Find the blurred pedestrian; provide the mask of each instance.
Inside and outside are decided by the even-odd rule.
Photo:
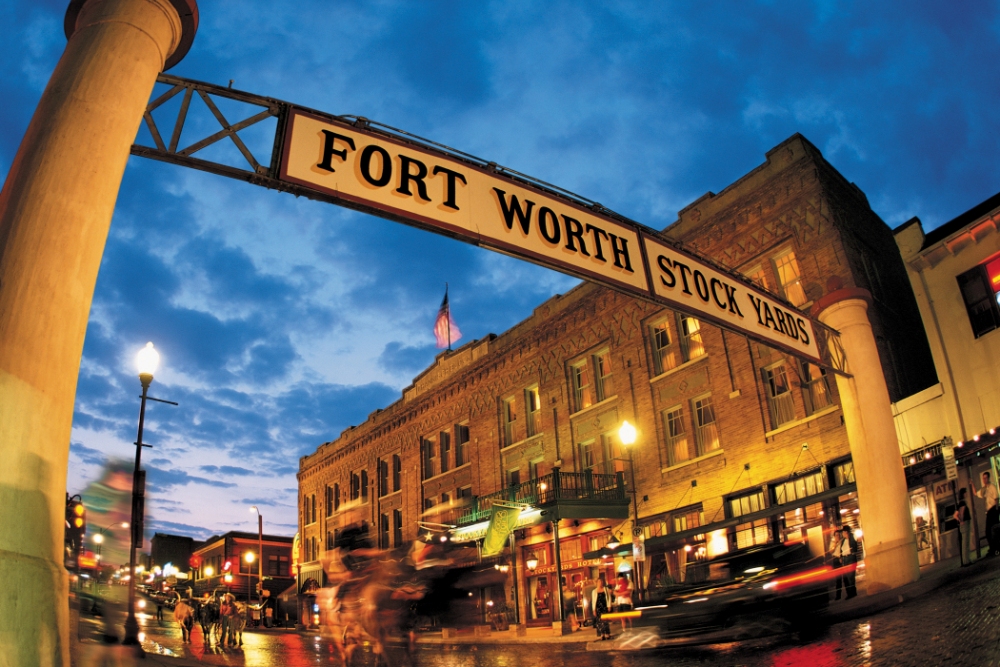
[[[628,576],[624,572],[620,572],[617,579],[614,591],[615,599],[615,607],[617,612],[626,612],[632,610],[632,596],[633,586]],[[622,623],[623,631],[631,626],[631,622],[623,618]]]
[[[966,499],[968,490],[962,487],[959,491],[957,508],[953,516],[959,525],[959,551],[961,566],[964,567],[971,564],[971,557],[970,553],[973,548],[973,542],[971,518],[971,514]]]
[[[856,562],[857,542],[850,527],[845,525],[837,533],[838,538],[833,550],[833,566],[836,570],[840,570],[837,577],[836,586],[835,600],[840,600],[842,587],[846,594],[846,599],[850,599],[856,596]]]
[[[601,573],[592,594],[592,607],[594,611],[595,619],[594,623],[595,629],[601,640],[607,640],[611,639],[609,622],[602,619],[603,615],[609,612],[612,604],[612,595],[611,590],[607,587],[606,582],[605,574]]]
[[[989,546],[988,556],[996,556],[1000,551],[1000,535],[997,527],[1000,522],[1000,504],[998,504],[998,492],[995,485],[991,481],[990,472],[984,471],[981,476],[982,486],[975,494],[984,500],[986,506],[985,531]]]

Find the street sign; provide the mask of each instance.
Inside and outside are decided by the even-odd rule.
[[[162,74],[157,81],[174,86],[149,103],[144,119],[155,146],[132,146],[133,153],[364,211],[505,253],[688,314],[838,372],[846,371],[837,333],[760,288],[744,276],[681,249],[660,232],[619,215],[589,200],[538,180],[407,133],[357,117],[336,116],[236,90]],[[183,147],[177,142],[184,133],[188,106],[196,93],[212,110],[223,129]],[[273,117],[278,120],[270,163],[259,162],[237,133]],[[195,153],[229,138],[248,162],[242,168],[197,157]],[[264,108],[260,113],[230,124],[210,99],[215,96]],[[183,92],[171,139],[166,143],[152,114]]]
[[[954,446],[950,437],[944,440],[941,446],[942,455],[944,462],[945,471],[947,480],[956,480],[958,476],[957,466],[954,451]]]

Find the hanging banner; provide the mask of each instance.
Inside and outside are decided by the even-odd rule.
[[[521,511],[520,507],[507,506],[498,504],[494,504],[491,509],[491,514],[489,523],[483,543],[482,552],[482,557],[489,557],[499,555],[503,551],[510,533],[516,528]]]

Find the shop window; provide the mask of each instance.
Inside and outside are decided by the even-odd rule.
[[[422,439],[421,444],[421,449],[423,465],[423,479],[428,479],[435,476],[435,459],[435,443],[429,439]]]
[[[795,415],[793,399],[784,361],[762,369],[764,384],[767,390],[767,397],[772,429],[776,429],[784,424],[795,420]]]
[[[517,433],[516,429],[517,417],[517,410],[514,397],[510,397],[503,400],[502,409],[502,413],[504,433],[504,445],[509,446],[517,442]]]
[[[691,446],[691,439],[687,433],[682,406],[675,406],[662,411],[667,448],[668,460],[669,465],[675,465],[693,458],[693,450]]]
[[[397,509],[393,511],[393,547],[399,547],[403,545],[403,522],[401,510]]]
[[[793,250],[788,250],[772,259],[772,260],[780,291],[784,298],[796,307],[801,306],[808,301],[801,282],[801,273]]]
[[[807,415],[812,415],[830,405],[832,401],[826,370],[804,361],[799,360],[800,374],[804,404]]]
[[[741,549],[753,546],[766,544],[770,542],[770,532],[768,519],[763,518],[750,522],[739,524],[734,528],[733,541],[736,549]]]
[[[467,424],[459,424],[455,426],[455,436],[456,448],[455,453],[456,467],[461,466],[470,461],[468,452],[470,437],[469,428]]]
[[[1000,306],[998,306],[997,292],[1000,291],[1000,257],[984,264],[979,265],[957,276],[957,280],[968,315],[974,336],[978,338],[991,331],[1000,327]]]
[[[658,520],[654,520],[644,524],[642,527],[643,532],[646,539],[668,535],[668,522],[664,519],[660,519]]]
[[[560,555],[564,565],[570,561],[582,559],[582,544],[580,538],[568,538],[560,542]]]
[[[818,471],[774,486],[774,496],[776,504],[780,505],[802,499],[816,494],[826,490],[825,480],[822,471]]]
[[[842,463],[835,465],[833,470],[834,474],[834,482],[837,487],[843,486],[847,484],[855,483],[855,477],[853,461],[847,461]]]
[[[669,317],[651,325],[650,330],[650,337],[652,348],[654,372],[658,375],[676,367],[678,351],[671,338],[669,327]]]
[[[680,333],[680,345],[683,361],[687,362],[700,357],[706,354],[701,331],[700,322],[696,318],[685,315],[678,315],[678,329]]]
[[[538,386],[525,389],[526,421],[527,437],[531,437],[541,432],[541,424],[540,420],[541,412],[540,400]]]
[[[745,493],[732,497],[727,500],[727,507],[729,518],[736,518],[760,511],[766,508],[764,494],[763,490],[757,490],[750,493]]]
[[[401,473],[402,467],[401,462],[401,458],[398,454],[394,454],[392,458],[393,491],[396,492],[401,490]]]
[[[449,468],[451,445],[451,438],[450,433],[442,431],[439,435],[440,473],[448,472]]]
[[[693,412],[695,417],[696,439],[699,455],[704,455],[720,448],[720,442],[713,402],[710,393],[692,400]]]
[[[588,551],[596,551],[605,547],[611,538],[611,532],[601,532],[594,535],[590,535],[588,538]]]

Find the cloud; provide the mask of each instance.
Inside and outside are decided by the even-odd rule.
[[[258,474],[254,471],[249,469],[236,466],[226,466],[204,465],[199,468],[201,471],[213,474],[245,476],[254,476]]]
[[[236,483],[225,482],[191,475],[183,470],[166,470],[154,467],[147,467],[147,489],[154,493],[170,493],[176,491],[176,487],[185,487],[191,484],[201,484],[221,488],[230,488],[237,487]]]

